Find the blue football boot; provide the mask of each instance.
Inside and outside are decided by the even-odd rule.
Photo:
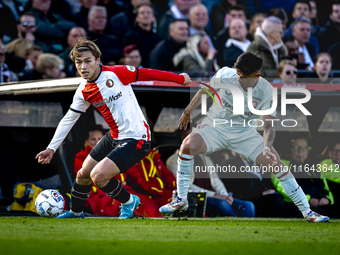
[[[123,203],[120,207],[121,209],[119,219],[129,219],[133,218],[134,211],[137,209],[140,204],[140,200],[138,196],[132,195],[133,201],[133,202],[127,205],[123,205]]]

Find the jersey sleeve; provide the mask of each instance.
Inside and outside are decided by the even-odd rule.
[[[165,81],[174,82],[182,85],[184,83],[185,79],[183,75],[179,75],[171,72],[162,71],[154,69],[141,68],[140,70],[139,68],[139,73],[138,80],[141,81],[150,81],[154,80],[161,81]]]
[[[137,68],[133,66],[126,66],[123,65],[119,66],[113,66],[111,69],[117,76],[121,82],[125,85],[127,85],[133,82],[140,81],[151,81],[155,80],[160,81],[165,81],[174,82],[179,84],[183,84],[185,79],[182,75],[179,75],[171,72],[161,71],[153,69],[141,68]]]
[[[110,70],[116,74],[119,79],[123,84],[123,85],[127,85],[138,80],[139,69],[133,66],[123,65],[115,65],[117,66],[112,66],[111,65]]]
[[[84,99],[82,95],[81,89],[79,88],[78,88],[73,98],[72,105],[71,103],[70,110],[71,110],[75,112],[82,113],[86,112],[86,111],[90,105],[90,103],[85,100]]]

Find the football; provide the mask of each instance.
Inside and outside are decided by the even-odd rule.
[[[38,214],[44,217],[55,217],[62,213],[63,211],[65,202],[63,197],[58,191],[50,189],[49,189],[42,191],[37,197],[35,203],[35,207]]]

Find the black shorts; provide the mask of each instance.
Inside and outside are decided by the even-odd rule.
[[[90,156],[98,162],[107,157],[115,163],[119,169],[121,173],[124,173],[141,160],[146,156],[150,148],[151,143],[144,140],[128,139],[116,140],[111,137],[108,131],[99,142],[93,149],[90,153]]]

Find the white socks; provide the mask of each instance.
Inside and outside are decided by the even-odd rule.
[[[298,208],[300,210],[304,217],[310,212],[310,207],[305,195],[303,191],[299,185],[297,183],[294,177],[288,169],[289,168],[285,167],[285,170],[275,175],[277,177],[281,184],[285,192]]]
[[[128,201],[124,203],[120,203],[123,205],[127,205],[132,203],[133,202],[133,198],[131,194],[130,193],[130,197]]]
[[[185,154],[182,154],[180,151],[178,159],[177,184],[177,187],[178,197],[185,201],[187,199],[188,189],[189,191],[190,179],[191,171],[193,171],[194,163],[194,156]]]

